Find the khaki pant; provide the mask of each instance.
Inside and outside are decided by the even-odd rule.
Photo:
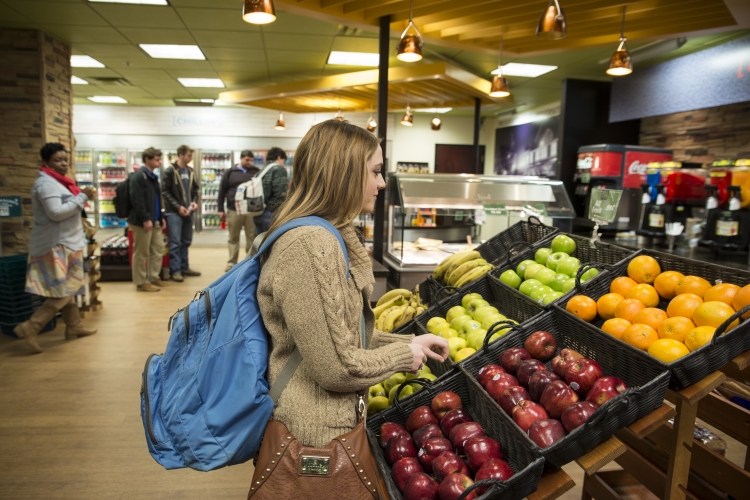
[[[162,267],[162,263],[164,254],[164,242],[162,232],[161,223],[155,222],[152,231],[146,231],[143,227],[131,225],[130,228],[133,233],[133,257],[132,270],[133,282],[138,286],[159,280]]]
[[[255,227],[252,215],[238,215],[236,211],[228,210],[226,214],[229,236],[228,241],[229,257],[228,264],[233,265],[237,264],[239,251],[239,239],[241,230],[244,228],[245,234],[245,250],[247,254],[250,250],[255,236]]]

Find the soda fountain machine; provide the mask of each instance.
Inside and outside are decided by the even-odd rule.
[[[714,250],[716,257],[722,254],[743,254],[747,252],[750,244],[750,160],[742,159],[738,160],[719,160],[714,162],[710,170],[710,182],[706,189],[708,198],[706,227],[700,245]]]

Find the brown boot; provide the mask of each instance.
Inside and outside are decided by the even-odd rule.
[[[82,325],[78,307],[76,301],[70,301],[61,311],[63,320],[66,324],[65,336],[66,340],[74,339],[78,337],[87,336],[95,334],[98,330],[94,329],[87,329]]]
[[[26,342],[34,352],[41,353],[43,350],[37,341],[37,337],[42,328],[57,314],[58,309],[54,304],[47,301],[38,309],[34,312],[29,320],[16,326],[13,332],[20,337],[24,338]]]

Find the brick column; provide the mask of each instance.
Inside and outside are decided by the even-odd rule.
[[[30,193],[40,165],[39,149],[47,142],[61,142],[70,152],[72,166],[74,158],[72,150],[72,99],[70,57],[70,48],[39,31],[29,30],[0,29],[0,89],[0,196],[22,196],[23,219],[3,219],[2,226],[3,256],[27,252],[30,233],[33,222]],[[68,174],[74,177],[74,167]]]

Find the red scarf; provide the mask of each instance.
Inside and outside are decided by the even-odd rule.
[[[81,193],[81,189],[77,186],[74,180],[68,177],[63,175],[49,167],[45,165],[40,167],[40,171],[52,177],[59,182],[69,190],[73,195],[77,195]]]

